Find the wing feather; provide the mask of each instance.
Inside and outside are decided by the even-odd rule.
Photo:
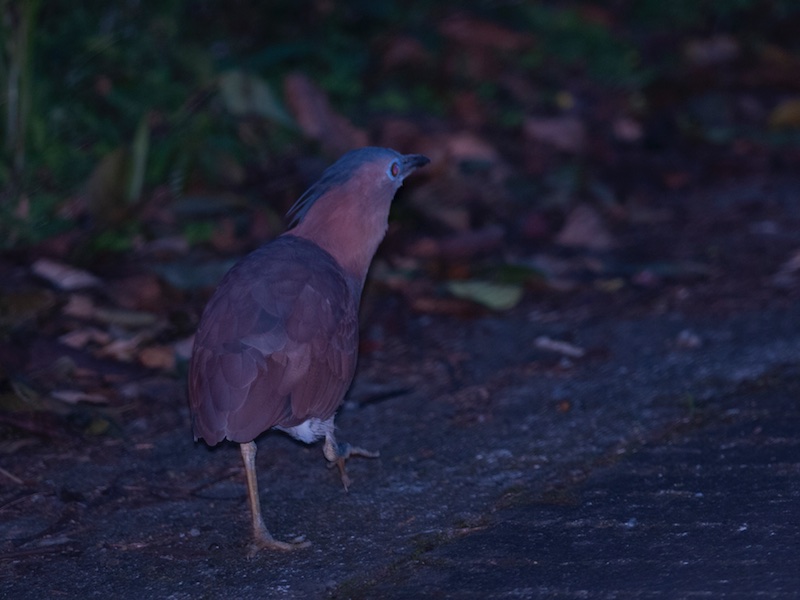
[[[189,398],[193,416],[195,435],[213,445],[225,438],[245,443],[275,425],[290,427],[313,417],[325,419],[335,412],[352,380],[356,362],[358,327],[357,316],[361,282],[350,280],[330,255],[307,240],[286,234],[241,260],[226,276],[205,309],[196,337],[189,375]]]

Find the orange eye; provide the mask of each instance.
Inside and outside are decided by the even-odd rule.
[[[390,172],[393,177],[397,177],[399,174],[400,170],[399,166],[397,162],[396,162],[392,164],[390,168]]]

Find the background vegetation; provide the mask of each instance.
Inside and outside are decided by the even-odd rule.
[[[466,93],[476,94],[485,118],[473,127],[513,145],[526,114],[569,112],[576,99],[575,89],[591,87],[623,98],[634,115],[647,116],[656,109],[658,84],[680,83],[685,39],[723,32],[733,37],[742,60],[756,63],[767,54],[783,53],[778,60],[797,60],[799,42],[790,25],[798,23],[799,4],[790,0],[547,2],[474,2],[467,8],[461,3],[424,0],[373,2],[218,0],[127,0],[113,3],[91,0],[78,4],[64,0],[1,0],[3,46],[0,58],[2,157],[0,164],[0,242],[5,247],[39,241],[73,226],[82,213],[67,201],[82,194],[93,223],[106,227],[124,219],[130,229],[138,204],[161,185],[177,197],[190,186],[219,189],[253,179],[239,175],[265,169],[278,156],[314,152],[313,145],[296,125],[283,101],[282,85],[287,74],[301,70],[327,93],[333,105],[359,126],[370,129],[378,118],[391,114],[435,116],[465,128],[459,106]],[[486,24],[485,39],[460,40],[442,24],[455,13]],[[533,81],[538,93],[528,97],[512,87],[516,81]],[[520,33],[519,40],[504,40],[493,26]],[[729,129],[708,127],[702,135],[731,136]],[[681,123],[690,130],[693,116],[687,113]],[[243,98],[242,80],[250,95]]]

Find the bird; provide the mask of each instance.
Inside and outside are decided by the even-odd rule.
[[[407,176],[430,161],[421,154],[401,154],[389,148],[367,147],[350,151],[325,170],[318,181],[309,187],[287,212],[288,230],[239,260],[221,280],[202,313],[194,340],[189,368],[187,389],[195,441],[202,439],[211,447],[225,440],[239,444],[245,470],[253,536],[248,555],[264,550],[293,550],[310,545],[302,536],[288,542],[273,538],[262,518],[256,470],[256,437],[271,429],[279,430],[309,445],[324,438],[323,453],[330,466],[337,465],[345,491],[351,483],[344,466],[350,456],[378,457],[378,453],[336,442],[334,416],[353,380],[358,352],[358,315],[361,295],[372,259],[387,230],[391,202]]]

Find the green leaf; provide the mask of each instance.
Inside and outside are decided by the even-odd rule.
[[[151,270],[176,289],[189,290],[215,286],[236,262],[235,258],[212,262],[207,262],[199,265],[190,263],[184,261],[152,265]]]
[[[469,280],[467,281],[447,281],[447,288],[450,293],[459,298],[470,300],[483,305],[492,310],[509,310],[518,304],[522,297],[523,289],[522,285],[494,283],[482,280]]]
[[[131,147],[131,160],[126,199],[129,205],[135,204],[140,198],[144,184],[147,160],[150,142],[150,131],[147,114],[140,119]]]
[[[103,157],[97,165],[87,181],[86,188],[90,212],[97,219],[105,223],[117,221],[125,214],[124,208],[126,204],[126,189],[127,175],[130,161],[129,153],[125,147],[119,147]]]
[[[237,117],[250,116],[258,116],[290,127],[294,127],[294,122],[275,95],[267,82],[258,77],[239,70],[231,70],[219,76],[219,86],[225,106],[230,113]]]

